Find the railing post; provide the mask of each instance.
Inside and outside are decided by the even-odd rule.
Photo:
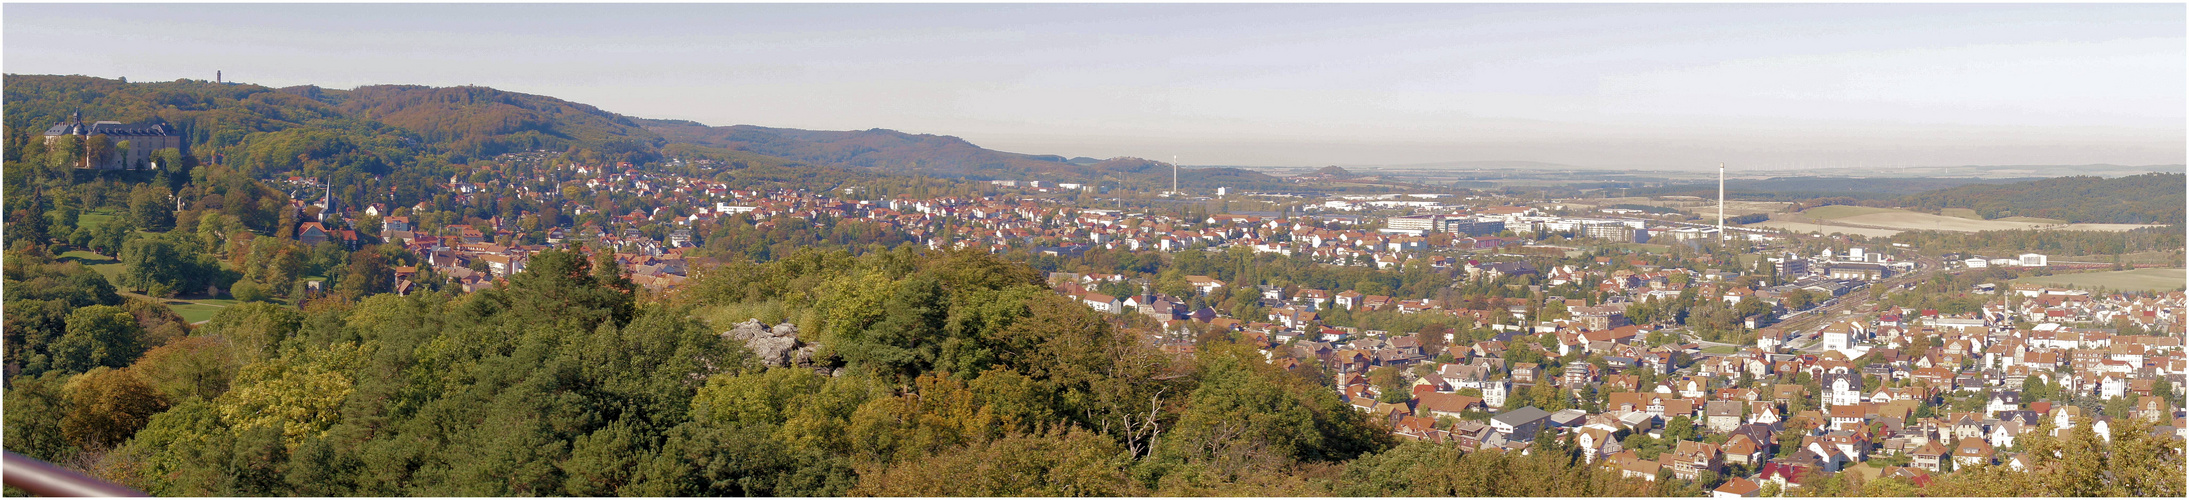
[[[145,493],[106,481],[44,461],[9,451],[4,453],[4,468],[0,468],[0,480],[8,486],[19,488],[35,496],[72,497],[139,497],[150,496]]]

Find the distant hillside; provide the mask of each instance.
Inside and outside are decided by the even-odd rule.
[[[2067,174],[2106,177],[2121,177],[2154,173],[2181,172],[2185,166],[2179,164],[2149,165],[2085,164],[2081,165],[1971,165],[1949,166],[1896,167],[1886,171],[1918,176],[1951,177],[2017,178],[2048,178]]]
[[[1987,219],[2016,216],[2047,218],[2079,223],[2180,224],[2184,222],[2185,182],[2189,177],[2182,173],[2152,173],[2111,179],[2092,176],[2061,177],[1998,185],[1970,185],[1932,191],[1906,196],[1899,201],[1904,205],[1919,210],[1938,210],[1942,208],[1968,208]]]
[[[254,85],[185,80],[137,83],[80,76],[8,75],[5,80],[5,122],[13,141],[23,141],[80,110],[87,120],[167,121],[184,131],[195,153],[219,153],[226,164],[266,176],[295,171],[311,177],[333,169],[377,176],[392,174],[394,165],[461,164],[506,153],[540,151],[574,154],[583,161],[648,163],[673,157],[710,158],[774,178],[802,165],[855,168],[864,174],[915,174],[979,180],[1008,179],[1095,183],[1119,181],[1143,190],[1170,186],[1169,164],[1134,158],[1097,159],[1003,152],[982,148],[956,137],[884,130],[821,131],[753,126],[711,127],[692,121],[639,119],[556,98],[473,86],[440,88],[410,85],[375,85],[345,91],[308,85],[277,89]],[[1280,179],[1247,170],[1221,168],[1181,170],[1179,180],[1184,187],[1257,189],[1284,185]],[[460,168],[438,167],[403,173],[407,177],[444,178]]]
[[[821,131],[745,125],[710,127],[691,121],[641,120],[642,125],[669,141],[737,151],[743,151],[813,163],[858,167],[886,173],[916,174],[984,180],[1019,179],[1093,183],[1120,182],[1140,188],[1169,187],[1170,164],[1126,156],[1106,160],[1004,152],[986,149],[954,136],[914,134],[884,129],[849,131]],[[1227,168],[1182,169],[1178,178],[1182,186],[1199,188],[1232,187],[1244,189],[1282,185],[1282,180],[1257,172]]]
[[[1077,167],[1062,161],[1052,161],[1028,155],[987,150],[955,137],[906,133],[883,129],[856,131],[821,131],[741,125],[724,127],[709,127],[689,121],[645,120],[646,128],[669,140],[729,150],[743,151],[807,162],[860,167],[891,173],[922,173],[931,175],[980,179],[1016,179],[1035,173],[1061,174],[1064,170]]]
[[[5,78],[6,126],[33,135],[81,110],[86,120],[165,121],[183,130],[196,153],[220,153],[229,164],[265,173],[295,171],[310,164],[357,166],[370,173],[384,174],[391,165],[414,163],[423,155],[439,155],[453,164],[516,151],[541,150],[561,152],[583,149],[610,160],[640,162],[655,159],[666,141],[623,116],[555,98],[476,87],[369,86],[350,91],[301,86],[276,89],[255,85],[186,80],[135,83],[79,76],[9,75]]]
[[[670,142],[642,126],[637,119],[556,98],[476,87],[369,86],[347,91],[301,86],[277,89],[256,85],[202,81],[136,82],[78,76],[8,75],[4,78],[5,126],[11,151],[79,110],[86,120],[165,121],[182,130],[193,153],[257,176],[297,175],[324,178],[337,185],[337,196],[353,203],[365,193],[395,191],[404,203],[414,202],[452,175],[468,175],[478,162],[504,153],[545,150],[587,163],[628,162],[638,164],[670,158],[719,160],[715,172],[695,172],[743,187],[789,186],[822,188],[875,175],[748,152]]]
[[[418,135],[374,121],[359,119],[331,104],[261,86],[187,80],[141,83],[78,76],[8,75],[4,79],[5,124],[10,134],[33,135],[69,118],[71,113],[80,111],[85,120],[109,120],[126,122],[165,121],[181,130],[195,153],[219,152],[230,159],[229,164],[261,172],[280,172],[298,169],[308,163],[354,165],[373,174],[385,173],[389,166],[411,162],[428,148]]]
[[[640,126],[634,119],[586,105],[549,97],[472,86],[439,88],[410,85],[378,85],[343,91],[309,86],[285,88],[281,90],[325,102],[359,118],[382,122],[418,134],[424,141],[473,156],[490,156],[504,153],[537,150],[564,151],[574,146],[590,148],[612,155],[634,155],[640,160],[651,160],[655,149],[667,143],[660,136]]]
[[[1920,178],[1778,177],[1766,179],[1733,179],[1726,181],[1727,196],[1732,199],[1747,200],[1774,200],[1779,201],[1839,197],[1878,200],[1888,200],[1922,192],[1974,184],[2001,184],[2031,179]],[[1634,188],[1628,191],[1629,196],[1669,196],[1676,195],[1715,198],[1717,194],[1717,184],[1712,182],[1678,184],[1644,188]]]
[[[1514,160],[1488,160],[1484,161],[1457,161],[1388,165],[1355,165],[1359,167],[1382,167],[1412,169],[1433,169],[1437,168],[1464,169],[1555,169],[1570,170],[1580,168],[1572,165],[1536,161]]]

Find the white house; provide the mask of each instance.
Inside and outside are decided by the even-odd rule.
[[[1507,381],[1504,380],[1488,381],[1482,385],[1481,391],[1483,395],[1484,403],[1492,407],[1501,408],[1505,405],[1510,389]]]
[[[2119,374],[2107,373],[2099,384],[2098,389],[2099,396],[2104,399],[2113,399],[2125,397],[2127,387],[2127,383]]]
[[[1856,339],[1863,335],[1863,331],[1860,326],[1850,322],[1841,321],[1832,323],[1820,331],[1823,348],[1827,350],[1843,350],[1852,348]]]
[[[1098,312],[1111,313],[1117,313],[1122,311],[1122,305],[1119,300],[1114,297],[1105,294],[1097,293],[1088,293],[1083,296],[1083,302]]]
[[[1860,375],[1851,373],[1826,373],[1819,381],[1822,389],[1826,392],[1825,397],[1829,406],[1847,406],[1861,403],[1861,383]]]

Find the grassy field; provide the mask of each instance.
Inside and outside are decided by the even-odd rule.
[[[1647,197],[1621,197],[1584,200],[1586,203],[1601,205],[1628,204],[1665,207],[1685,210],[1707,218],[1715,219],[1717,204],[1716,199],[1705,200],[1688,197],[1662,197],[1663,199]],[[1728,200],[1726,204],[1726,213],[1729,217],[1741,215],[1761,213],[1774,213],[1783,211],[1792,204],[1785,202],[1773,202]]]
[[[1975,220],[1911,212],[1869,214],[1842,218],[1835,221],[1856,225],[1876,226],[1908,230],[1935,230],[1969,232],[1982,231],[2031,229],[2111,231],[2124,231],[2149,226],[2129,224],[2061,224],[2008,220]]]
[[[222,308],[239,304],[237,300],[227,299],[204,298],[206,299],[166,299],[161,301],[190,323],[195,323],[207,320]],[[77,250],[61,253],[59,260],[80,262],[101,273],[112,283],[119,283],[118,277],[122,270],[122,264],[113,258],[101,256],[86,251]],[[133,294],[117,285],[117,291]]]
[[[2013,281],[2020,283],[2027,283],[2078,288],[2100,288],[2123,291],[2160,291],[2181,290],[2189,280],[2183,268],[2148,268],[2124,271],[2110,271],[2021,278]]]
[[[1838,219],[1857,216],[1884,213],[1905,212],[1897,209],[1842,205],[1831,205],[1815,208],[1800,212],[1800,215],[1815,219]]]
[[[115,217],[112,211],[102,210],[79,213],[77,227],[81,229],[92,229],[96,228]]]
[[[2147,264],[2180,265],[2184,263],[2175,251],[2151,251],[2124,254],[2120,255],[2123,261],[2132,264]],[[2050,256],[2054,262],[2096,262],[2111,263],[2116,255],[2108,254],[2102,255],[2064,256]]]
[[[1940,215],[1885,208],[1833,205],[1808,210],[1786,220],[1793,225],[1774,224],[1777,220],[1755,225],[1808,232],[1817,230],[1816,221],[1824,221],[1826,232],[1845,232],[1851,234],[1868,234],[1853,231],[1839,230],[1829,226],[1836,225],[1894,231],[1931,230],[1965,232],[2035,229],[2108,231],[2123,231],[2150,226],[2125,224],[2064,224],[2052,219],[2017,217],[1989,220],[1974,218],[1974,212],[1966,209],[1947,209],[1946,215]],[[1799,227],[1804,221],[1811,226],[1806,229]]]
[[[1972,209],[1964,208],[1944,208],[1939,215],[1943,216],[1974,220],[1986,220],[1982,216]],[[2065,220],[2020,216],[2004,217],[1992,220],[2010,222],[2021,222],[2052,225],[2067,224]]]
[[[86,251],[76,250],[62,253],[57,260],[66,261],[75,261],[87,266],[105,276],[110,283],[120,283],[119,275],[122,271],[122,266],[116,258],[102,256]]]
[[[1819,224],[1815,223],[1785,220],[1772,220],[1764,222],[1746,225],[1750,227],[1756,227],[1787,230],[1799,233],[1821,232],[1826,235],[1837,233],[1875,237],[1888,237],[1898,234],[1901,230],[1846,226],[1834,224]]]
[[[2155,225],[2121,224],[2089,223],[2075,223],[2058,226],[2051,226],[2050,229],[2075,231],[2100,231],[2121,232],[2148,227],[2161,227]]]
[[[119,263],[113,257],[101,256],[88,251],[78,250],[73,250],[62,253],[58,256],[58,260],[65,261],[77,261],[85,265],[95,265],[111,263]]]
[[[165,302],[173,310],[184,318],[185,322],[193,324],[209,320],[212,316],[225,307],[200,303],[173,300]]]
[[[1881,211],[1834,218],[1833,221],[1852,225],[1871,226],[1905,230],[1934,230],[1971,232],[1993,230],[2036,229],[2045,225],[2023,222],[1977,220],[1897,210],[1873,209]]]

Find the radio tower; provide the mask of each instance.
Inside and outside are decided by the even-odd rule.
[[[1720,240],[1724,241],[1726,236],[1724,223],[1725,219],[1724,211],[1725,207],[1725,168],[1722,162],[1719,167],[1718,192],[1718,221],[1717,226]]]
[[[1173,188],[1171,192],[1174,196],[1179,194],[1178,181],[1178,169],[1177,156],[1173,155]]]

